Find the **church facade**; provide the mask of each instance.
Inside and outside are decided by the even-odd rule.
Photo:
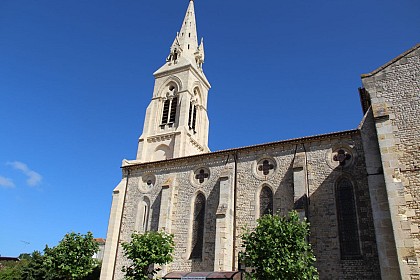
[[[123,279],[121,268],[126,262],[120,244],[129,240],[131,233],[162,230],[174,234],[175,249],[173,262],[163,267],[162,274],[172,271],[234,271],[238,269],[238,255],[241,250],[241,235],[245,226],[252,228],[260,216],[267,213],[285,214],[294,209],[303,217],[307,217],[311,224],[311,235],[309,239],[317,259],[316,266],[322,279],[420,279],[420,165],[419,152],[420,124],[419,120],[420,102],[420,44],[369,74],[362,75],[363,88],[359,89],[364,116],[357,129],[214,152],[210,152],[208,145],[207,97],[210,85],[203,72],[204,44],[198,42],[193,1],[190,1],[181,29],[176,36],[165,64],[154,73],[155,83],[152,99],[147,109],[143,131],[140,137],[136,160],[123,160],[123,178],[114,191],[101,276],[102,280]]]

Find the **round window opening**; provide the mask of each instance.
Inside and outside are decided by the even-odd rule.
[[[274,159],[266,158],[262,158],[264,159],[259,160],[256,165],[255,170],[256,175],[261,178],[266,178],[274,173],[276,169],[276,165]]]
[[[194,183],[200,185],[201,185],[205,183],[209,180],[210,174],[210,172],[208,168],[205,168],[204,167],[196,169],[194,173],[193,174],[193,178],[192,178]]]

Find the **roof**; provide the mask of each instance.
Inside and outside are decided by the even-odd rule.
[[[17,257],[1,257],[0,255],[0,261],[19,261],[21,260]]]
[[[171,162],[188,159],[197,158],[204,156],[214,156],[245,151],[249,149],[258,148],[271,147],[277,145],[284,144],[297,143],[301,143],[309,141],[320,140],[328,138],[336,137],[340,136],[357,134],[360,132],[359,129],[352,129],[354,130],[349,130],[317,135],[310,136],[298,138],[294,138],[286,140],[271,142],[267,143],[248,146],[223,150],[212,152],[188,156],[169,159],[158,161],[146,162],[126,161],[129,162],[121,167],[124,168],[128,168],[132,167],[145,166],[151,164],[155,164]]]
[[[107,241],[103,238],[94,238],[94,241],[98,242],[96,243],[105,244],[106,242]]]
[[[361,77],[363,79],[374,75],[386,68],[393,64],[402,58],[406,56],[410,53],[420,48],[420,42],[413,47],[405,52],[401,54],[395,58],[383,65],[371,72],[366,74],[362,74]]]

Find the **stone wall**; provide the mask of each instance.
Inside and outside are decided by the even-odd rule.
[[[402,279],[420,279],[420,271],[419,267],[420,259],[420,176],[419,172],[420,168],[419,150],[420,126],[419,114],[420,108],[420,44],[413,48],[392,61],[369,74],[362,75],[362,81],[372,107],[381,155],[382,163],[395,238]]]
[[[163,268],[163,273],[176,270],[187,271],[213,271],[220,267],[233,270],[237,269],[237,256],[241,248],[240,236],[243,232],[244,227],[254,228],[259,215],[259,197],[262,187],[267,186],[272,190],[274,211],[284,214],[295,208],[302,210],[311,223],[311,241],[317,260],[317,265],[322,279],[380,279],[380,274],[366,172],[364,154],[360,133],[356,130],[347,132],[275,143],[184,158],[130,166],[123,168],[130,171],[121,228],[120,242],[129,241],[130,235],[134,230],[140,231],[138,214],[142,213],[138,207],[145,196],[150,203],[148,230],[165,230],[174,234],[176,246],[174,257],[174,262]],[[358,259],[345,260],[340,257],[340,247],[336,209],[335,188],[338,179],[344,177],[350,179],[354,187],[360,239],[361,255]],[[191,249],[192,221],[194,199],[200,191],[206,198],[206,207],[204,237],[204,248],[201,260],[190,259]],[[126,263],[119,246],[115,279],[122,279],[121,267]],[[347,156],[342,165],[334,159],[340,149],[344,150]],[[232,195],[236,197],[236,206],[233,200],[225,197],[231,192],[225,188],[232,188]],[[236,228],[236,234],[226,237],[226,232]],[[201,169],[207,175],[198,180]],[[236,222],[230,218],[229,213],[236,216]],[[220,230],[226,230],[225,235],[220,235]],[[233,243],[236,249],[233,254]]]

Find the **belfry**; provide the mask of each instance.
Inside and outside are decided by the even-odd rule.
[[[136,161],[143,162],[156,161],[204,153],[209,152],[208,141],[209,120],[207,114],[207,98],[210,85],[203,71],[204,55],[203,38],[198,45],[194,6],[194,2],[191,0],[180,30],[176,35],[165,64],[154,73],[155,83],[152,99],[147,109],[144,123],[143,134],[140,136]]]
[[[356,129],[210,152],[208,145],[209,120],[207,113],[207,101],[210,85],[203,71],[204,55],[203,39],[198,40],[194,7],[194,1],[190,0],[186,14],[179,31],[176,35],[163,66],[154,73],[155,82],[152,97],[145,115],[143,131],[138,140],[137,157],[132,160],[123,160],[121,182],[114,188],[101,275],[101,280],[123,280],[122,267],[131,261],[125,258],[121,243],[130,241],[132,232],[164,231],[174,235],[175,248],[172,262],[161,267],[159,278],[170,279],[240,279],[238,257],[243,249],[241,238],[245,228],[254,229],[260,216],[275,213],[283,216],[293,209],[309,220],[311,234],[308,238],[317,260],[315,264],[321,279],[417,279],[420,274],[420,219],[419,142],[420,136],[419,99],[420,85],[415,78],[420,76],[420,43],[371,73],[362,75],[362,86],[359,91],[363,115]]]

